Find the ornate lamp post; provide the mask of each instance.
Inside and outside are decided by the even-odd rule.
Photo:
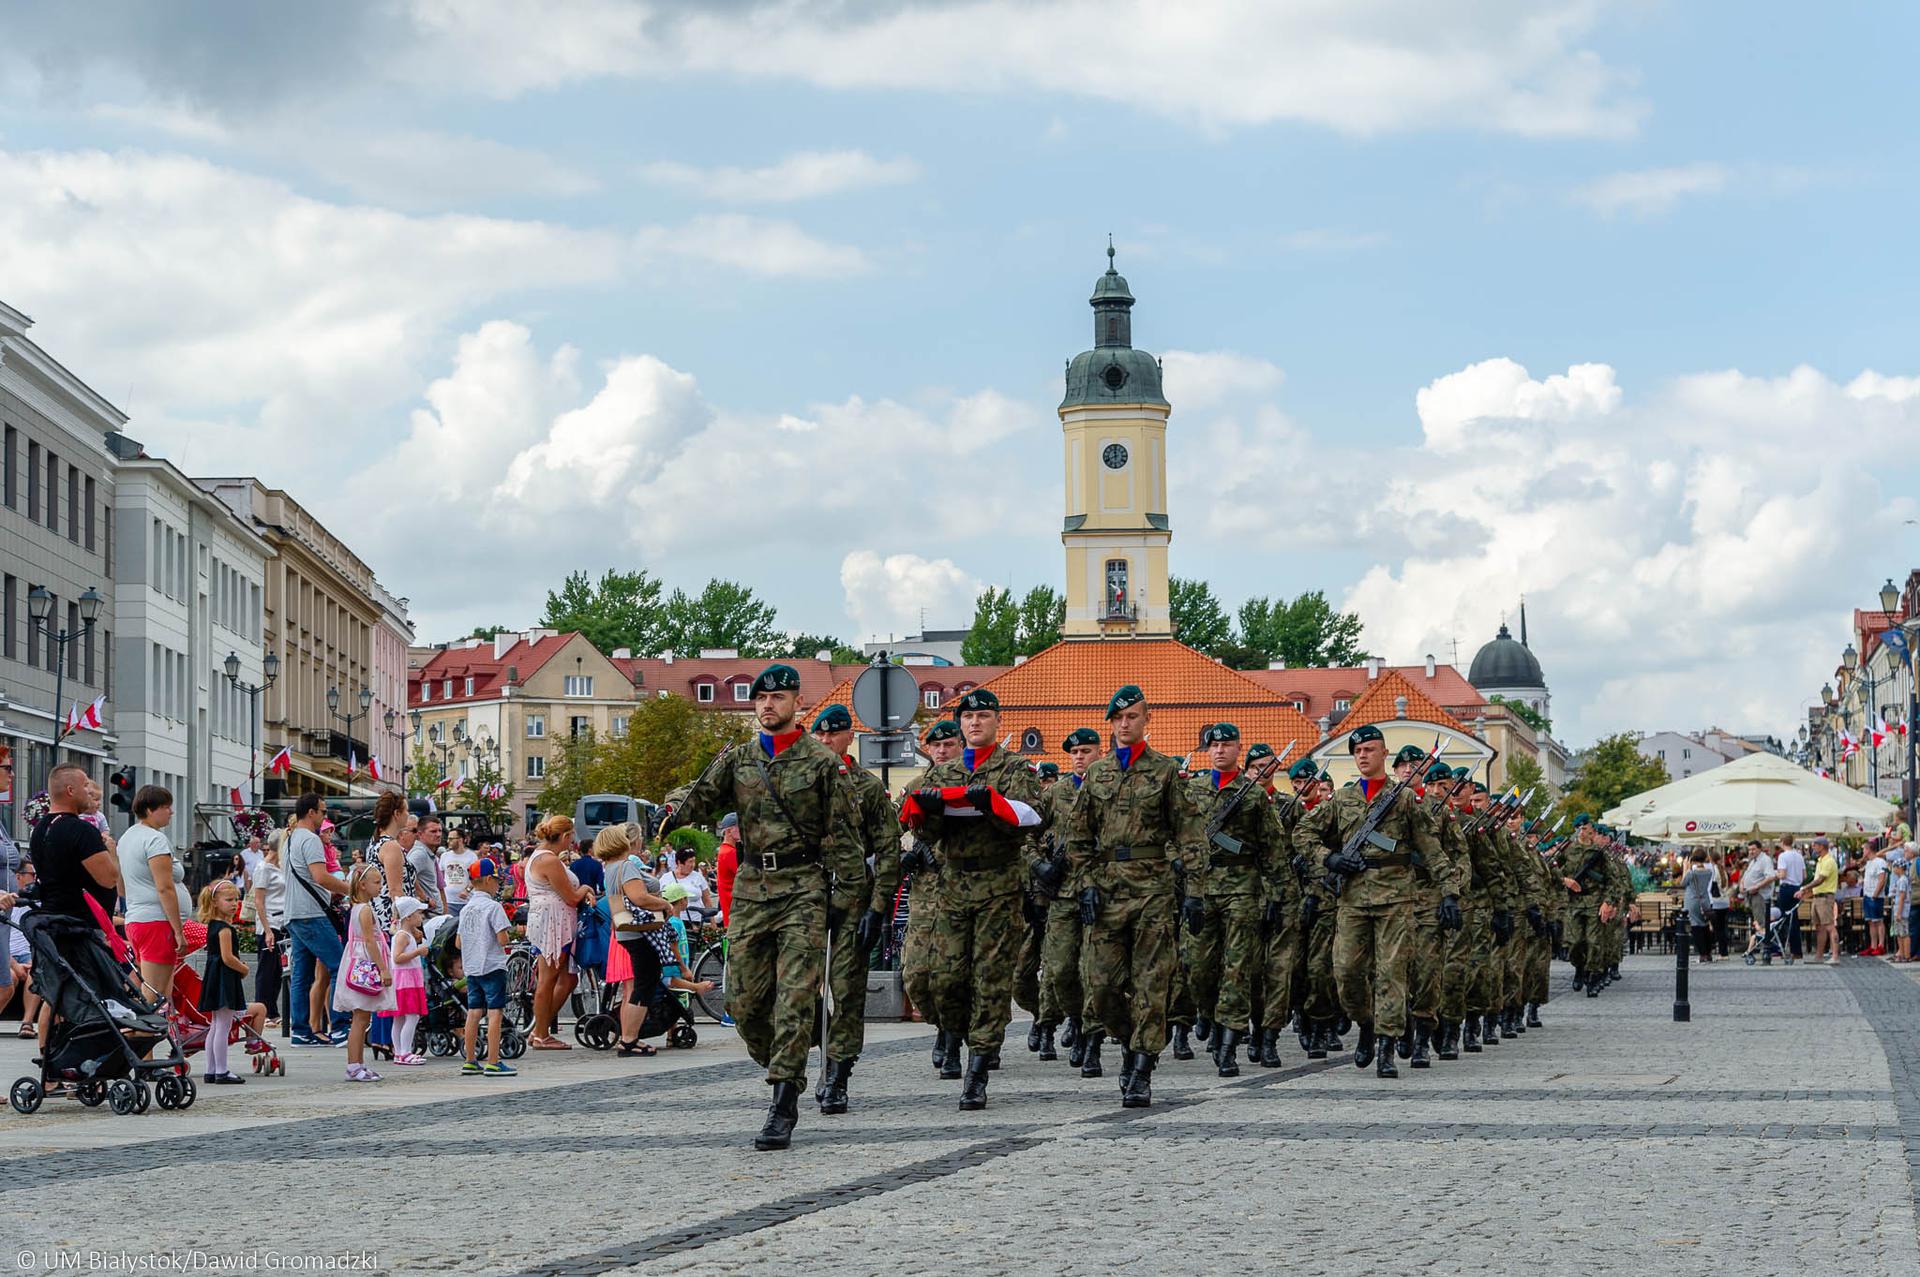
[[[60,706],[63,696],[65,654],[68,644],[93,630],[104,599],[91,585],[78,599],[79,629],[55,628],[51,619],[54,603],[53,595],[43,587],[36,586],[28,592],[28,609],[31,624],[45,635],[55,650],[56,687],[53,708],[54,721],[53,738],[56,764],[58,745],[67,733],[65,721],[60,717]]]
[[[259,684],[243,683],[239,678],[241,663],[237,653],[231,650],[224,663],[224,671],[229,683],[249,699],[249,728],[250,750],[249,773],[249,804],[258,802],[257,789],[259,712],[258,701],[259,695],[276,682],[281,663],[276,652],[269,650],[263,658],[264,681]]]
[[[363,686],[356,697],[358,710],[343,714],[338,710],[342,699],[338,686],[330,686],[326,696],[326,701],[330,715],[345,725],[345,733],[348,739],[350,756],[352,755],[354,723],[368,715],[373,697],[372,690]]]

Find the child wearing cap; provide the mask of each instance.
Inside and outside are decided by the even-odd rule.
[[[458,922],[458,943],[467,984],[467,1013],[464,1030],[464,1063],[460,1072],[467,1075],[512,1076],[518,1071],[500,1061],[502,1022],[507,993],[505,947],[510,938],[509,919],[495,896],[500,884],[500,867],[492,857],[482,857],[469,868],[472,889]],[[484,1066],[476,1058],[477,1033],[484,1015],[488,1032],[487,1060]]]
[[[401,896],[393,904],[395,928],[390,951],[391,966],[394,974],[394,1007],[379,1014],[393,1019],[393,1064],[400,1066],[421,1066],[427,1061],[413,1050],[416,1028],[427,1010],[423,958],[427,950],[423,934],[427,913],[425,902],[410,896]]]

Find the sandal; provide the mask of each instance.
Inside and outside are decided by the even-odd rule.
[[[20,1028],[16,1036],[21,1039],[33,1039],[36,1035],[36,1026],[31,1023],[23,1023]]]
[[[571,1045],[553,1036],[530,1038],[529,1045],[536,1050],[572,1050]]]
[[[620,1041],[615,1054],[620,1057],[631,1057],[635,1056],[648,1057],[657,1056],[658,1050],[649,1044],[637,1039],[631,1042]]]

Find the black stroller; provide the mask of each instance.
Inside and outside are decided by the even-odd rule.
[[[32,986],[49,1004],[53,1017],[38,1077],[21,1077],[10,1087],[9,1102],[21,1114],[33,1114],[48,1097],[74,1098],[90,1108],[106,1102],[117,1115],[145,1112],[156,1098],[163,1109],[190,1108],[197,1095],[185,1057],[169,1037],[169,1022],[160,1009],[145,999],[138,983],[115,958],[96,922],[30,909],[20,924],[33,954]],[[158,1047],[165,1050],[153,1058],[141,1058]]]
[[[636,1039],[642,1041],[665,1036],[666,1044],[676,1048],[690,1048],[698,1043],[698,1035],[689,1006],[662,981],[657,983]],[[594,979],[594,1010],[576,1019],[573,1035],[581,1045],[600,1050],[611,1050],[619,1041],[620,1014],[629,982],[601,983]]]

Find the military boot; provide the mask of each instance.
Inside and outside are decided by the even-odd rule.
[[[1510,1009],[1501,1011],[1499,1018],[1500,1035],[1503,1040],[1511,1040],[1518,1036],[1515,1025],[1516,1013]]]
[[[997,1048],[985,1053],[986,1069],[990,1071],[998,1071],[1002,1068],[1000,1052]]]
[[[965,1083],[959,1105],[960,1111],[976,1111],[986,1108],[986,1095],[991,1056],[983,1053],[973,1053],[968,1060]]]
[[[1218,1076],[1225,1078],[1239,1076],[1240,1070],[1237,1058],[1237,1053],[1241,1035],[1237,1029],[1229,1028],[1219,1028],[1217,1032],[1218,1039],[1214,1053]]]
[[[945,1032],[936,1028],[936,1035],[931,1052],[931,1061],[936,1072],[943,1067],[945,1057],[947,1040]]]
[[[1572,989],[1579,992],[1584,986],[1586,979],[1586,973],[1582,970],[1576,968],[1572,982]]]
[[[1282,1062],[1278,1049],[1278,1042],[1281,1030],[1269,1028],[1262,1031],[1259,1042],[1259,1063],[1262,1068],[1279,1068]]]
[[[1327,1043],[1328,1033],[1319,1021],[1308,1021],[1309,1031],[1305,1039],[1303,1048],[1308,1058],[1315,1060],[1327,1058],[1329,1049]]]
[[[939,1076],[943,1080],[958,1080],[962,1075],[961,1053],[964,1042],[964,1036],[957,1031],[942,1030],[942,1035],[946,1040],[946,1047],[942,1057]]]
[[[1408,1027],[1396,1041],[1398,1053],[1401,1058],[1410,1058],[1413,1051],[1415,1030],[1413,1025],[1417,1022],[1410,1018]]]
[[[1317,1025],[1307,1020],[1303,1011],[1295,1011],[1291,1027],[1297,1036],[1301,1050],[1312,1058],[1311,1053],[1315,1048],[1318,1036]]]
[[[1071,1068],[1080,1068],[1085,1061],[1088,1039],[1086,1035],[1076,1033],[1074,1039],[1069,1048],[1068,1061]],[[1065,1035],[1063,1030],[1063,1043]]]
[[[1342,1039],[1344,1033],[1352,1026],[1350,1021],[1339,1019],[1325,1021],[1325,1046],[1331,1053],[1338,1054],[1345,1049]]]
[[[1435,1053],[1438,1058],[1445,1061],[1457,1060],[1459,1056],[1459,1041],[1460,1023],[1451,1019],[1440,1022],[1438,1040],[1435,1044]]]
[[[791,1082],[778,1082],[773,1085],[773,1097],[763,1128],[754,1141],[754,1148],[762,1152],[789,1148],[792,1132],[796,1125],[800,1086]]]
[[[1359,1031],[1358,1043],[1353,1054],[1353,1062],[1356,1067],[1363,1069],[1374,1060],[1376,1047],[1375,1034],[1371,1026],[1363,1025]],[[1390,1057],[1393,1049],[1389,1045],[1383,1053]]]
[[[1409,1059],[1410,1067],[1418,1069],[1431,1068],[1431,1061],[1429,1053],[1432,1029],[1428,1021],[1415,1021],[1413,1043]]]
[[[1088,1031],[1074,1049],[1077,1051],[1085,1049],[1080,1073],[1083,1078],[1099,1078],[1103,1076],[1103,1069],[1101,1059],[1101,1050],[1105,1035],[1099,1031]]]
[[[824,1064],[821,1086],[817,1098],[821,1115],[838,1115],[848,1113],[848,1081],[853,1061],[842,1061],[830,1059]]]
[[[1197,1017],[1192,1027],[1192,1036],[1203,1042],[1208,1041],[1212,1033],[1214,1026],[1211,1020],[1205,1017]]]
[[[1517,1035],[1524,1035],[1527,1030],[1525,1019],[1525,1004],[1516,1004],[1511,1011],[1513,1027]]]
[[[1123,1093],[1122,1105],[1128,1108],[1145,1108],[1151,1105],[1150,1081],[1154,1066],[1154,1057],[1144,1052],[1131,1052],[1129,1056],[1128,1066],[1130,1071],[1128,1081]]]
[[[1377,1040],[1377,1050],[1375,1062],[1376,1078],[1397,1078],[1399,1073],[1395,1060],[1396,1053],[1395,1046],[1396,1038],[1382,1037]]]
[[[1069,1016],[1064,1021],[1059,1029],[1058,1040],[1059,1046],[1070,1049],[1075,1047],[1079,1040],[1079,1021],[1077,1017]]]
[[[1132,1085],[1136,1053],[1126,1049],[1123,1044],[1121,1067],[1119,1078],[1119,1089],[1122,1097],[1123,1103]]]
[[[1050,1025],[1044,1027],[1041,1032],[1041,1040],[1038,1052],[1038,1059],[1042,1061],[1057,1061],[1058,1055],[1055,1044],[1055,1028]]]
[[[1607,979],[1608,983],[1616,982],[1622,979],[1622,973],[1617,965],[1611,967],[1607,974]]]
[[[1539,1004],[1535,1002],[1529,1002],[1526,1007],[1525,1023],[1527,1027],[1534,1028],[1544,1027],[1543,1023],[1539,1017]]]
[[[1482,1049],[1479,1036],[1479,1018],[1470,1014],[1463,1023],[1461,1030],[1461,1049],[1467,1053],[1481,1053]]]
[[[1498,1018],[1495,1013],[1489,1012],[1482,1017],[1482,1041],[1485,1046],[1497,1045],[1500,1041]]]
[[[1036,1020],[1031,1024],[1027,1038],[1027,1049],[1031,1052],[1039,1052],[1043,1031],[1040,1021]]]
[[[1601,977],[1596,973],[1589,973],[1585,986],[1585,993],[1588,998],[1598,998],[1601,986]]]
[[[1172,1054],[1174,1059],[1183,1061],[1192,1060],[1195,1054],[1191,1045],[1189,1029],[1183,1025],[1177,1025],[1173,1027],[1172,1044]],[[1200,1026],[1205,1025],[1207,1021],[1198,1021],[1193,1031],[1205,1039],[1206,1034],[1200,1031]]]

